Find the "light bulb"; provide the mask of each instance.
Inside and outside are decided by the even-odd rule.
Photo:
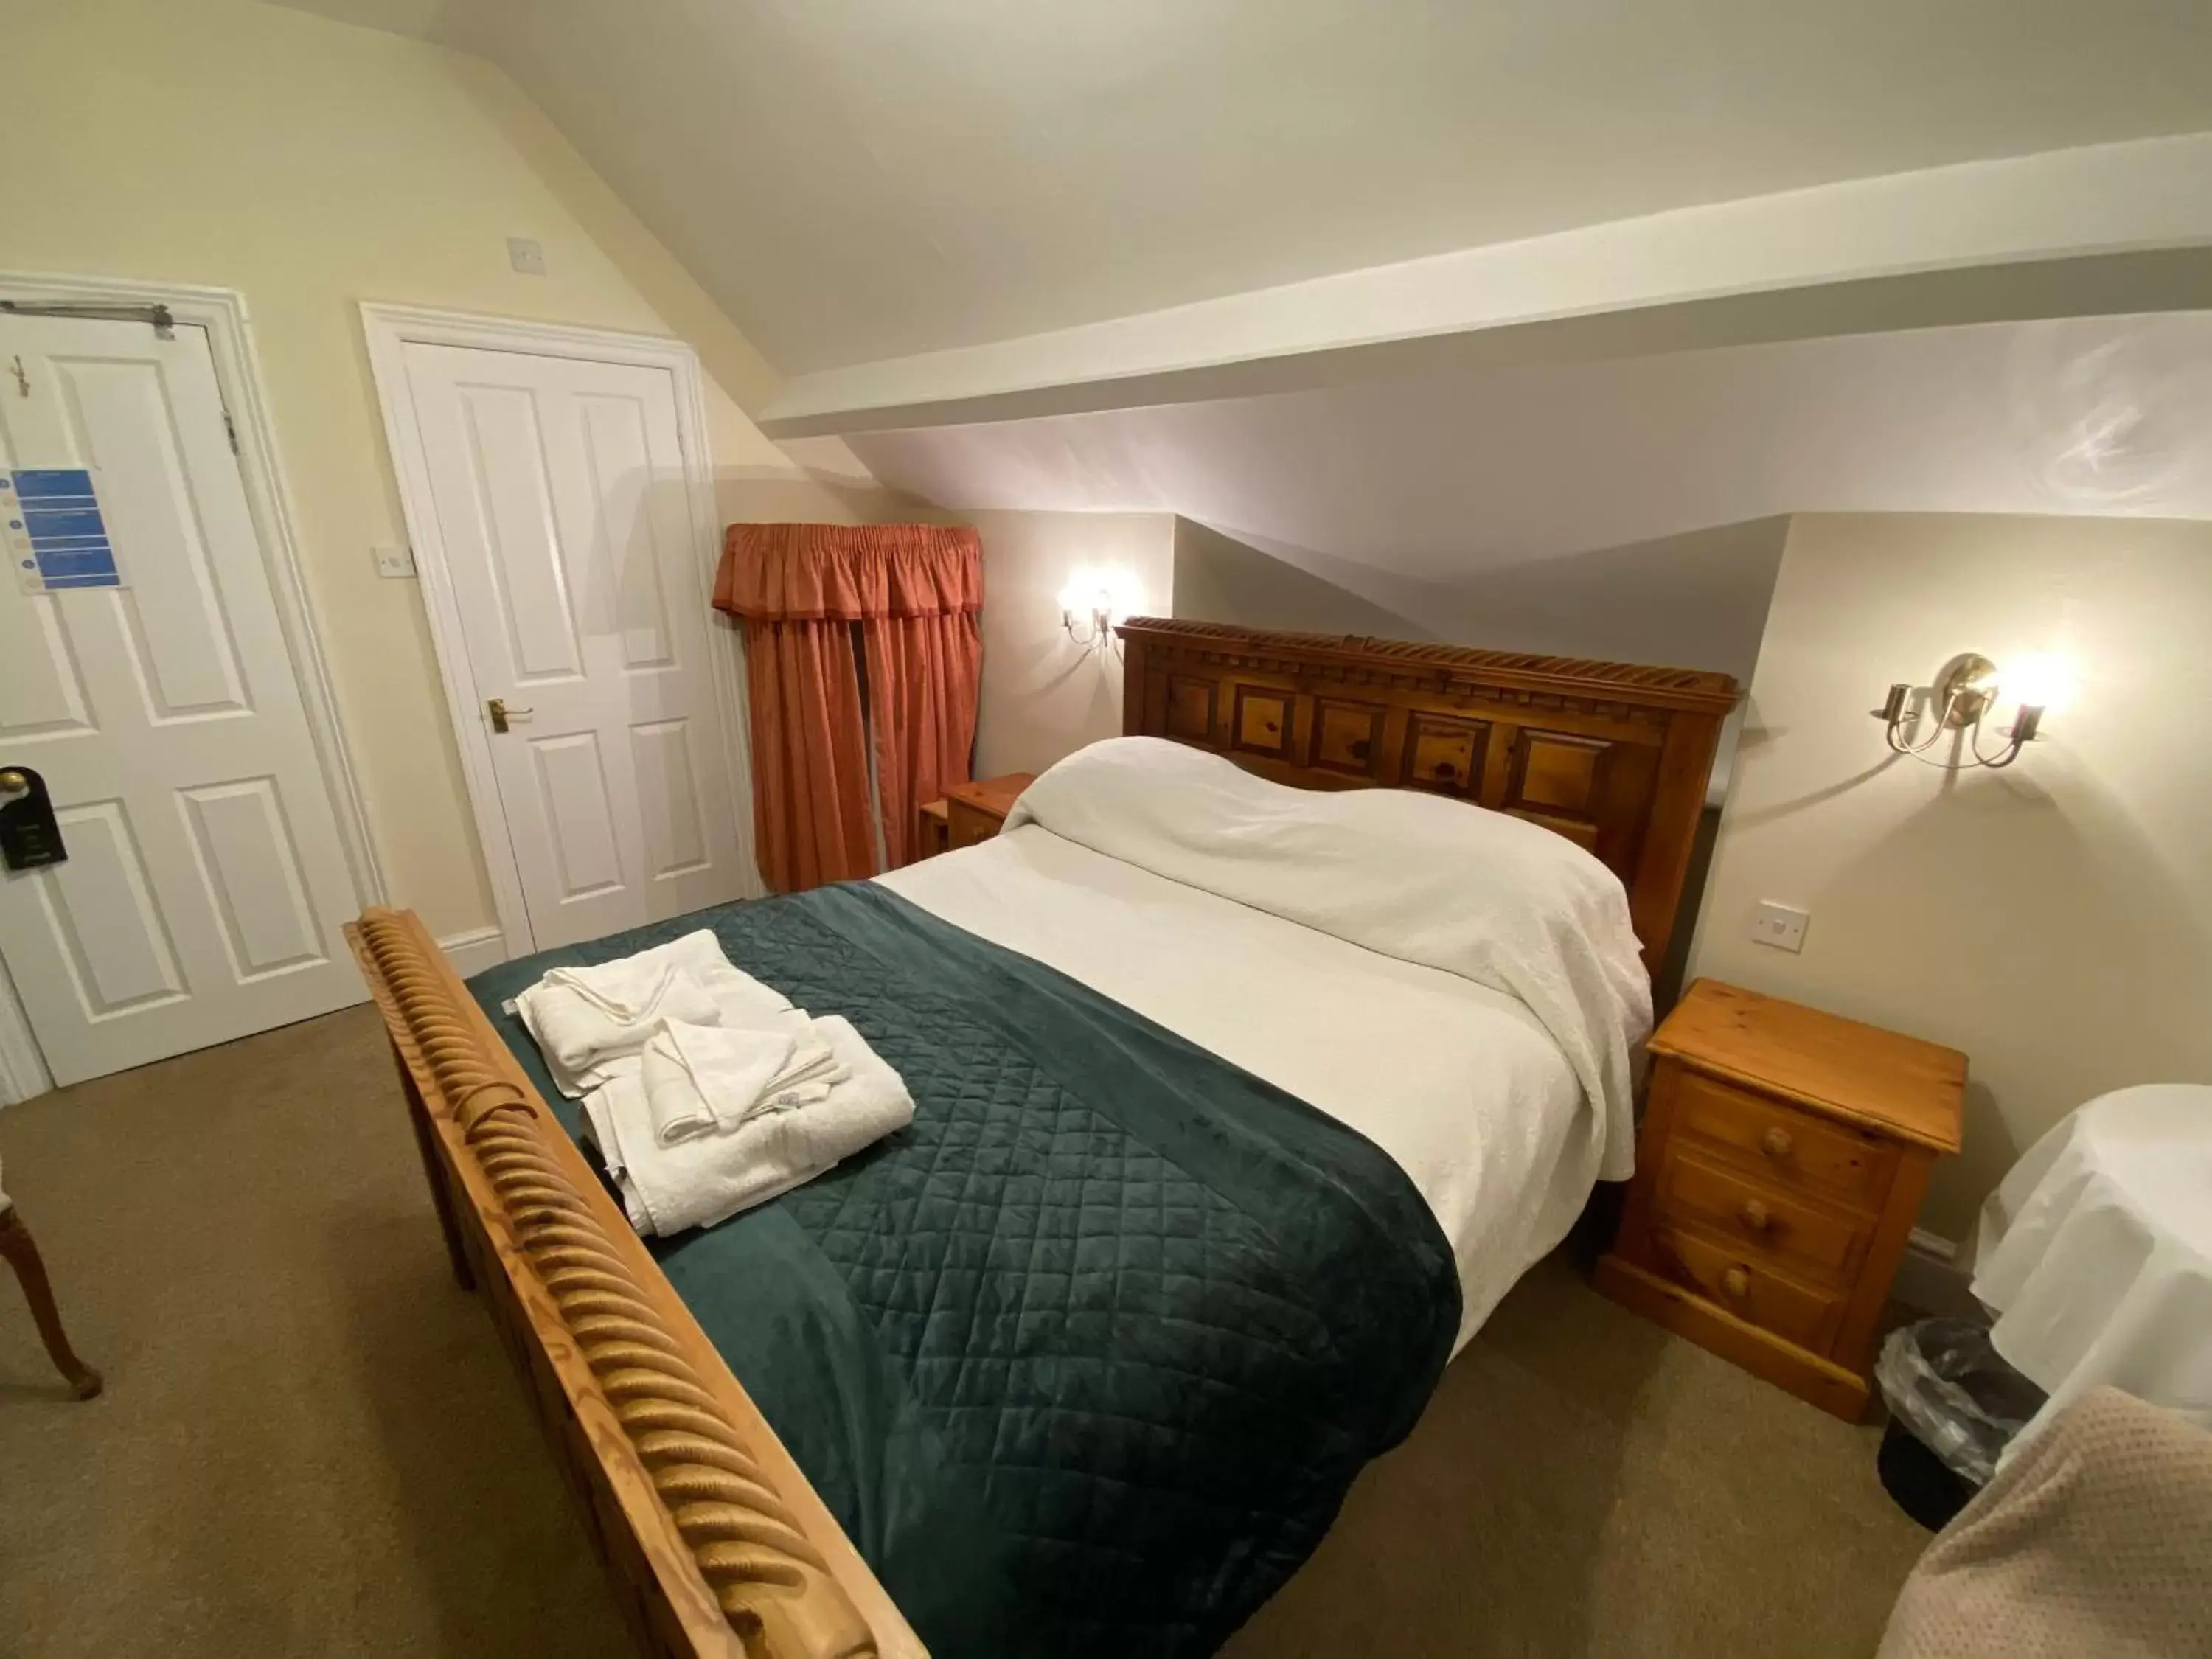
[[[1108,567],[1081,567],[1073,571],[1058,593],[1056,602],[1065,617],[1088,617],[1103,614],[1113,620],[1134,615],[1141,601],[1141,592],[1133,574],[1122,568]]]
[[[2008,660],[2001,670],[1999,695],[2004,702],[2049,711],[2063,707],[2070,697],[2077,678],[2074,665],[2064,656],[2051,653],[2034,652],[2021,653]]]

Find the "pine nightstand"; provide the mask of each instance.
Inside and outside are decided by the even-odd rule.
[[[1713,981],[1697,981],[1651,1040],[1651,1079],[1632,1181],[1615,1243],[1596,1267],[1596,1286],[1614,1300],[1840,1417],[1856,1420],[1866,1406],[1868,1367],[1891,1285],[1936,1156],[1958,1151],[1966,1056],[1953,1050]]]
[[[1018,795],[1035,780],[1035,774],[1016,773],[952,786],[944,798],[921,807],[921,857],[967,847],[995,837]]]

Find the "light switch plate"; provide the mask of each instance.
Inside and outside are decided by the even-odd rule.
[[[1750,935],[1754,941],[1793,952],[1802,951],[1809,917],[1808,912],[1771,902],[1761,902],[1755,914]]]
[[[402,545],[376,545],[372,548],[379,576],[389,578],[412,578],[417,574],[410,548]]]
[[[533,239],[511,236],[506,240],[512,268],[518,273],[543,276],[547,272],[542,243]]]

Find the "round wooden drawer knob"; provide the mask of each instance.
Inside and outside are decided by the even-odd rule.
[[[1741,1267],[1730,1267],[1723,1274],[1721,1282],[1722,1289],[1729,1297],[1740,1300],[1747,1295],[1750,1285],[1747,1273]]]
[[[1771,1217],[1769,1209],[1763,1202],[1756,1199],[1750,1199],[1744,1201],[1739,1211],[1739,1219],[1745,1227],[1753,1231],[1764,1231],[1771,1225]]]
[[[1770,1158],[1779,1160],[1787,1157],[1792,1149],[1793,1140],[1789,1133],[1779,1127],[1770,1127],[1765,1131],[1761,1139],[1762,1149]]]

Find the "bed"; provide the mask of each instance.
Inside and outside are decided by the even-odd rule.
[[[1208,1653],[1316,1545],[1358,1468],[1409,1430],[1442,1368],[1529,1261],[1558,1242],[1598,1178],[1625,1172],[1626,1091],[1618,1064],[1562,1030],[1558,985],[1469,969],[1420,890],[1375,935],[1355,880],[1318,882],[1181,823],[1228,761],[1272,782],[1315,789],[1404,788],[1496,808],[1501,817],[1419,805],[1424,828],[1583,848],[1620,915],[1628,957],[1656,962],[1669,935],[1730,681],[1709,673],[1140,620],[1124,624],[1126,731],[1184,747],[1104,745],[1039,781],[995,842],[852,885],[684,918],[459,979],[411,915],[372,910],[353,936],[381,1012],[457,1276],[485,1292],[642,1651],[820,1659],[876,1653]],[[732,958],[817,1012],[842,1012],[908,1079],[917,1105],[910,1130],[725,1225],[648,1243],[629,1230],[505,1002],[555,961],[601,961],[706,924]],[[1453,872],[1443,839],[1425,878],[1509,889],[1510,865],[1481,849]],[[1339,851],[1368,807],[1410,807],[1406,796],[1339,802]],[[1571,925],[1535,948],[1590,974]]]

